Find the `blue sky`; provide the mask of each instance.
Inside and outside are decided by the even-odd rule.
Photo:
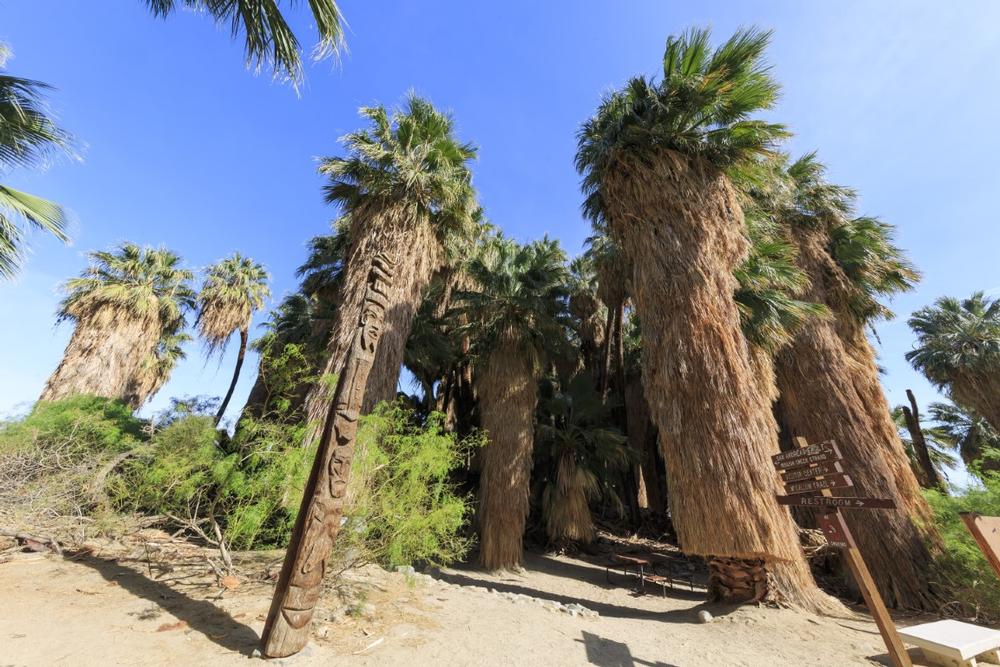
[[[326,231],[334,211],[322,203],[315,158],[339,152],[338,137],[358,127],[357,107],[378,102],[393,105],[411,88],[454,113],[460,135],[481,147],[474,175],[488,216],[510,235],[523,240],[550,233],[575,255],[589,230],[579,213],[578,177],[573,169],[576,128],[593,112],[601,94],[637,73],[654,74],[667,36],[693,26],[711,26],[719,38],[748,23],[775,29],[770,57],[785,94],[773,114],[797,134],[788,147],[795,154],[816,149],[836,181],[860,190],[863,210],[898,225],[898,240],[925,275],[917,290],[894,301],[899,318],[877,327],[890,401],[900,403],[908,386],[927,404],[935,394],[902,360],[913,341],[904,316],[939,297],[1000,288],[994,198],[1000,187],[1000,135],[991,131],[1000,101],[1000,4],[993,2],[600,2],[465,2],[341,0],[349,25],[349,51],[339,63],[310,64],[301,94],[243,69],[241,46],[205,17],[184,11],[165,21],[152,19],[139,0],[97,3],[83,0],[7,1],[0,5],[0,38],[14,47],[9,72],[51,83],[53,108],[81,143],[82,162],[59,161],[43,172],[4,174],[5,183],[63,202],[76,216],[71,247],[35,233],[28,265],[16,282],[0,284],[0,415],[22,410],[36,398],[70,335],[69,326],[54,327],[58,283],[85,267],[84,253],[125,240],[171,247],[197,269],[237,250],[265,263],[273,276],[274,302],[295,287],[294,269],[304,257],[306,239]],[[235,349],[221,362],[207,362],[194,344],[187,359],[147,411],[162,408],[170,396],[224,393]],[[253,380],[255,364],[251,359],[232,404],[231,415],[239,409]],[[302,41],[313,36],[307,11],[295,12]]]

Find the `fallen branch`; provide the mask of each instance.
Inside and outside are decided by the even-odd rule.
[[[49,548],[57,554],[61,556],[63,553],[59,543],[53,538],[34,535],[9,529],[0,528],[0,536],[10,537],[14,539],[20,544],[25,545],[34,550],[39,550],[34,548],[33,544]]]

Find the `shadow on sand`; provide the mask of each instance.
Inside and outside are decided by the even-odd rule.
[[[652,662],[640,659],[633,656],[627,644],[608,639],[595,634],[584,631],[582,632],[583,640],[578,639],[573,641],[584,643],[588,663],[602,667],[635,667],[639,665],[653,667],[676,667],[678,666],[660,661]]]
[[[68,559],[91,568],[109,582],[114,582],[138,597],[146,599],[187,624],[192,629],[203,634],[212,642],[226,649],[249,656],[259,644],[259,637],[254,630],[236,620],[229,614],[208,601],[194,599],[162,582],[147,577],[116,561],[103,559],[81,552],[67,554]]]

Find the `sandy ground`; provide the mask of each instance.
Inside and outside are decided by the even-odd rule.
[[[789,611],[757,607],[732,610],[704,604],[701,589],[638,595],[619,574],[609,585],[603,567],[575,558],[531,555],[523,573],[495,577],[470,569],[448,569],[434,573],[434,580],[369,568],[354,574],[325,596],[314,622],[313,642],[299,656],[269,663],[283,665],[595,665],[606,667],[658,666],[839,666],[880,664],[886,660],[876,627],[863,615],[848,619],[818,618]],[[238,562],[239,582],[226,589],[208,569],[198,548],[171,550],[154,536],[125,552],[96,544],[62,558],[54,554],[7,552],[0,560],[0,666],[85,665],[261,665],[253,655],[268,607],[272,584],[266,579],[281,555],[257,556],[254,562]],[[597,617],[572,616],[505,592],[579,605],[599,613]],[[708,624],[698,622],[698,611],[707,609],[715,618]],[[914,649],[915,663],[924,665]]]

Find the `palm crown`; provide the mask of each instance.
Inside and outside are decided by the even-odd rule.
[[[247,257],[235,254],[206,269],[206,276],[199,298],[201,305],[197,323],[200,334],[207,341],[210,351],[222,350],[233,332],[237,330],[248,330],[254,312],[262,307],[270,294],[268,283],[269,276],[263,266]]]
[[[339,204],[348,220],[363,212],[369,214],[401,207],[402,216],[409,221],[428,221],[434,224],[440,239],[471,234],[480,218],[468,163],[476,156],[475,146],[457,140],[454,134],[454,124],[450,116],[440,113],[426,100],[410,94],[404,109],[390,113],[382,106],[362,108],[360,114],[372,123],[368,129],[349,134],[343,139],[349,152],[346,157],[324,158],[319,170],[332,180],[325,188],[327,202]]]
[[[602,220],[604,211],[600,190],[604,174],[620,152],[642,156],[657,150],[665,149],[704,159],[721,168],[727,168],[758,155],[770,152],[778,140],[788,135],[784,126],[750,118],[755,112],[770,108],[778,98],[779,88],[762,57],[770,41],[770,32],[742,28],[714,51],[709,48],[710,30],[694,30],[668,39],[663,60],[663,76],[659,81],[641,76],[632,78],[624,88],[605,97],[595,116],[584,124],[578,134],[577,170],[583,175],[584,212],[592,220]]]
[[[521,347],[536,362],[553,343],[564,339],[563,316],[567,294],[566,256],[556,241],[547,238],[524,245],[502,237],[495,237],[483,242],[476,256],[466,265],[466,270],[479,289],[461,293],[459,311],[467,315],[479,350],[490,350],[502,341]]]
[[[995,374],[1000,366],[1000,300],[989,299],[980,291],[965,300],[943,296],[932,305],[915,312],[908,322],[918,338],[916,349],[906,353],[906,359],[918,370],[939,387],[949,384],[959,375],[974,377]]]
[[[56,152],[69,150],[70,136],[57,125],[48,113],[44,101],[44,94],[50,89],[45,83],[11,76],[4,73],[0,75],[0,172],[20,167],[31,167],[42,164]],[[65,241],[67,221],[64,210],[52,202],[0,184],[0,277],[11,277],[21,264],[24,231],[21,222],[46,231]],[[0,44],[0,68],[10,53],[5,45]]]
[[[164,249],[143,248],[131,243],[126,243],[112,251],[97,251],[89,254],[91,264],[81,275],[66,282],[64,288],[66,295],[59,307],[59,320],[78,320],[106,308],[114,308],[136,318],[156,318],[162,330],[176,332],[183,328],[186,312],[195,306],[195,294],[190,285],[193,276],[192,272],[180,266],[181,259],[171,251]]]

